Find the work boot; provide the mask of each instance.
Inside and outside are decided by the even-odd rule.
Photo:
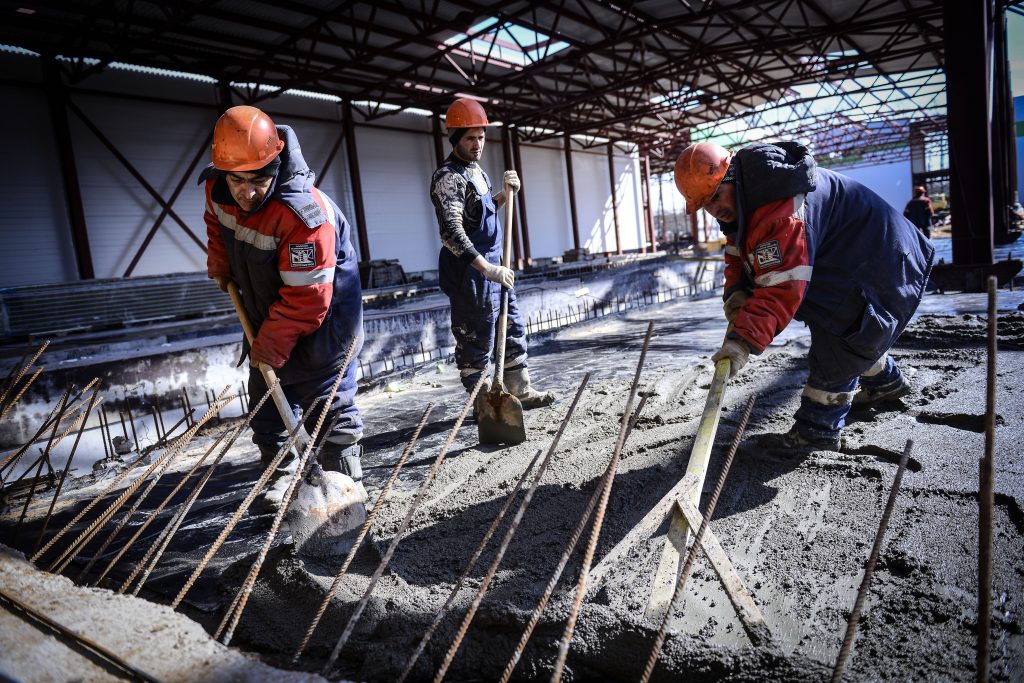
[[[348,444],[336,444],[327,441],[323,446],[320,454],[323,470],[338,472],[348,475],[353,481],[358,482],[362,480],[363,476],[361,465],[362,446],[358,443]]]
[[[771,433],[757,435],[754,439],[756,446],[764,450],[779,451],[789,451],[806,452],[823,450],[828,451],[840,451],[843,445],[843,441],[839,432],[833,436],[810,436],[800,432],[795,425],[789,432],[783,434]]]
[[[531,409],[550,405],[557,399],[556,395],[552,391],[539,392],[532,388],[529,375],[528,368],[524,366],[504,370],[504,382],[506,390],[520,401],[523,409]]]
[[[279,509],[292,478],[297,468],[298,462],[294,449],[290,449],[285,455],[272,474],[259,500],[260,505],[264,512],[275,512]],[[269,467],[278,451],[279,447],[259,445],[261,460],[261,474]]]
[[[886,384],[876,387],[867,386],[862,382],[861,388],[852,399],[852,406],[856,409],[869,408],[890,401],[898,399],[911,393],[911,384],[901,373],[896,379]]]

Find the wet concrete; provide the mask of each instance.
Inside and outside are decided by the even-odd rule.
[[[760,452],[749,442],[739,449],[711,526],[764,615],[775,640],[770,646],[752,647],[708,563],[699,558],[655,674],[655,680],[822,680],[831,669],[900,453],[907,439],[916,442],[847,671],[849,680],[965,680],[973,678],[976,574],[977,464],[985,441],[977,426],[984,411],[985,351],[982,295],[931,296],[893,353],[914,384],[914,392],[900,401],[852,416],[843,451],[791,455]],[[721,340],[721,302],[709,297],[560,330],[530,354],[535,384],[563,396],[553,408],[526,413],[529,442],[512,448],[480,447],[473,423],[465,425],[340,658],[341,673],[356,680],[394,681],[535,448],[547,446],[583,373],[593,371],[593,378],[449,673],[448,680],[492,680],[498,677],[612,452],[647,320],[655,320],[655,333],[640,386],[650,399],[623,453],[569,659],[566,680],[637,680],[655,633],[642,616],[666,529],[645,515],[682,477],[711,378],[710,354]],[[466,399],[452,367],[441,365],[358,399],[368,420],[364,469],[372,502],[429,400],[439,404],[371,535],[328,610],[301,667],[320,669]],[[1020,292],[1001,292],[993,642],[993,679],[1018,680],[1024,677],[1022,600],[1024,543],[1024,456],[1020,453],[1024,327]],[[290,658],[340,563],[303,562],[286,543],[278,543],[267,560],[233,642],[279,665]],[[752,393],[759,395],[747,434],[787,431],[806,375],[807,330],[795,323],[729,385],[704,496],[712,487],[742,406]],[[168,601],[256,475],[251,446],[238,444],[144,592],[154,601]],[[253,514],[242,526],[188,598],[187,612],[202,623],[213,623],[242,580],[270,518]],[[581,562],[577,549],[516,671],[517,680],[541,680],[549,677]],[[413,680],[430,680],[496,550],[493,541],[418,664]]]

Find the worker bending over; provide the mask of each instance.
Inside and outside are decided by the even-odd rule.
[[[690,214],[702,208],[719,220],[727,237],[724,309],[732,328],[714,359],[730,358],[733,375],[745,365],[750,353],[759,354],[795,317],[810,327],[809,376],[790,432],[762,436],[762,448],[840,450],[842,429],[852,405],[867,407],[908,394],[911,387],[888,352],[919,306],[933,261],[935,250],[920,231],[874,192],[848,177],[818,167],[805,146],[790,142],[750,145],[733,154],[716,144],[704,142],[686,147],[675,164],[675,181]]]
[[[474,386],[490,360],[495,343],[495,325],[499,312],[501,287],[509,288],[508,321],[505,351],[504,386],[527,409],[550,405],[556,399],[552,392],[537,392],[531,386],[527,365],[527,345],[526,332],[513,288],[515,272],[501,265],[503,239],[497,211],[506,201],[504,190],[492,196],[490,181],[479,165],[485,143],[486,129],[490,124],[481,105],[473,99],[462,98],[455,101],[447,111],[445,124],[454,150],[433,174],[430,191],[439,226],[442,245],[439,256],[440,289],[450,298],[452,332],[456,342],[455,357],[463,385],[469,390]],[[515,170],[506,170],[502,181],[514,191],[520,190],[520,180]]]
[[[274,367],[297,418],[300,412],[311,434],[323,404],[317,400],[327,398],[353,339],[362,339],[362,303],[357,258],[350,240],[350,226],[332,199],[314,187],[314,175],[303,158],[296,135],[289,126],[276,126],[264,112],[248,105],[229,108],[215,124],[211,164],[201,173],[200,182],[205,181],[209,276],[226,292],[229,280],[237,284],[256,335],[250,349],[249,393],[261,397],[267,389],[257,363]],[[360,459],[363,421],[354,401],[356,390],[355,363],[348,367],[328,411],[324,425],[335,425],[325,437],[320,458],[324,469],[343,472],[357,481],[362,478]],[[273,402],[268,400],[252,419],[253,441],[260,449],[262,468],[266,468],[286,438],[285,427]],[[279,504],[296,462],[281,465],[264,499],[268,508]]]

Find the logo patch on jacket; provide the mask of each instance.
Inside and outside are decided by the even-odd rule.
[[[298,244],[289,244],[289,256],[290,266],[294,269],[310,269],[315,267],[316,256],[315,249],[315,243],[302,243]]]
[[[780,246],[778,240],[771,240],[757,245],[754,253],[757,265],[762,270],[781,265],[782,261]]]

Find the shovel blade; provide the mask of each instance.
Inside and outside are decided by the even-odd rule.
[[[325,471],[316,486],[303,479],[287,512],[288,521],[297,552],[306,556],[320,558],[331,558],[345,555],[351,547],[366,517],[365,503],[367,496],[362,484],[354,482],[349,476],[338,472]]]
[[[476,415],[479,439],[482,444],[508,444],[512,445],[522,443],[527,439],[522,406],[518,398],[500,389],[479,395],[476,402]]]

